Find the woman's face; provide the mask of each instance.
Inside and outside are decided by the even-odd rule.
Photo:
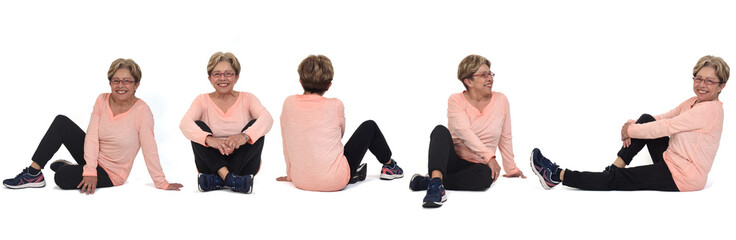
[[[493,75],[496,75],[491,72],[489,66],[483,64],[474,74],[471,78],[464,81],[468,87],[468,91],[480,92],[484,94],[491,94],[493,84],[494,80]]]
[[[110,82],[111,92],[113,97],[118,101],[126,101],[131,99],[135,97],[135,92],[140,84],[135,80],[128,68],[120,68],[114,73]]]
[[[716,70],[712,67],[704,67],[699,70],[694,78],[693,86],[693,90],[697,97],[697,102],[702,102],[716,100],[718,99],[718,96],[722,89],[725,88],[726,83],[720,83],[721,80],[717,77]],[[710,85],[708,84],[709,82],[714,84]]]
[[[215,89],[216,92],[223,93],[231,93],[233,90],[233,88],[239,77],[235,72],[230,63],[226,61],[220,61],[215,67],[208,78]]]

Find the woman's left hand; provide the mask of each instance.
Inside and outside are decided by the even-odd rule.
[[[94,192],[96,188],[97,180],[97,176],[83,176],[83,177],[82,181],[78,184],[77,188],[80,188],[80,193],[86,193],[87,195],[94,194]]]
[[[166,190],[171,190],[180,191],[180,188],[184,187],[183,186],[182,184],[178,183],[170,183]]]
[[[241,146],[247,143],[248,139],[247,135],[243,134],[235,134],[237,135],[232,135],[228,137],[225,139],[225,143],[232,149],[237,149]]]
[[[504,174],[503,177],[512,178],[521,177],[522,179],[526,179],[526,177],[523,173],[523,172],[519,170],[519,171],[514,174]]]

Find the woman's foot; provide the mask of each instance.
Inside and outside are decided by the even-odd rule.
[[[41,170],[34,169],[30,167],[27,167],[20,173],[14,178],[6,179],[3,181],[3,185],[7,187],[12,189],[35,188],[40,188],[45,186],[45,179]]]
[[[540,182],[544,188],[548,190],[552,188],[561,183],[559,179],[560,170],[558,165],[551,162],[548,158],[544,157],[539,149],[535,148],[532,152],[530,158],[530,163],[531,167],[534,172],[539,178]]]

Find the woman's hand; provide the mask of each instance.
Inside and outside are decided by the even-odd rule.
[[[277,181],[280,181],[291,182],[291,181],[288,176],[284,176],[276,178]]]
[[[82,181],[78,184],[77,188],[80,188],[80,193],[85,193],[85,191],[87,195],[94,194],[94,192],[96,188],[97,180],[97,176],[83,176],[83,177]]]
[[[628,129],[631,124],[633,124],[632,122],[628,121],[622,126],[621,133],[621,139],[623,142],[623,147],[626,148],[631,144],[631,139],[629,135],[628,134]]]
[[[512,178],[521,177],[522,179],[526,179],[526,177],[523,173],[523,172],[519,170],[519,171],[514,174],[504,174],[503,177]]]
[[[628,139],[624,139],[623,142],[623,148],[628,148],[630,146],[631,142],[631,138],[626,138]]]
[[[232,135],[226,138],[225,142],[228,146],[229,147],[233,149],[237,149],[241,146],[247,143],[249,139],[248,139],[247,135],[243,134],[235,134],[237,135]]]
[[[501,168],[498,164],[496,160],[496,157],[494,156],[489,160],[488,165],[490,167],[492,175],[491,177],[492,177],[494,182],[497,180],[500,173]]]
[[[229,146],[226,142],[226,138],[217,138],[210,136],[208,136],[205,141],[208,146],[219,150],[222,155],[228,155],[230,154],[235,150]]]
[[[621,133],[621,139],[622,141],[627,139],[630,138],[628,134],[628,130],[629,126],[633,123],[627,122],[622,126]]]
[[[180,191],[180,188],[184,187],[183,186],[182,184],[178,183],[170,183],[166,190],[171,190]]]

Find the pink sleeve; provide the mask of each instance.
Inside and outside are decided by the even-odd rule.
[[[692,98],[691,98],[682,103],[673,109],[669,111],[666,113],[654,116],[655,120],[669,119],[674,117],[678,115],[681,112],[682,108],[688,105],[688,102],[692,101]]]
[[[292,101],[292,97],[287,97],[287,100],[286,98],[282,107],[282,112],[280,118],[281,131],[282,139],[286,139],[284,128],[285,126],[285,122],[290,120],[285,118],[286,117],[284,116],[289,114],[285,112],[289,110],[287,110],[287,105],[290,105],[290,101]],[[286,168],[286,174],[287,180],[291,180],[291,172],[290,161],[288,151],[286,145],[286,141],[282,141],[282,147]]]
[[[456,137],[460,138],[466,146],[483,160],[483,162],[487,164],[488,162],[495,154],[483,144],[471,127],[470,121],[464,109],[463,99],[459,99],[463,95],[452,95],[448,101],[448,127],[451,132],[457,135]]]
[[[82,176],[97,176],[97,169],[99,154],[99,129],[102,107],[105,102],[105,95],[101,94],[97,99],[93,107],[93,111],[91,115],[85,138],[84,147],[84,158],[86,163],[83,168],[83,172]]]
[[[161,166],[154,134],[154,120],[150,108],[146,105],[140,108],[140,113],[137,115],[136,124],[138,128],[139,140],[141,144],[142,151],[148,171],[156,187],[160,189],[167,189],[169,185],[166,179]]]
[[[345,136],[344,135],[345,130],[346,126],[346,120],[344,112],[344,106],[342,102],[338,99],[336,99],[337,103],[337,120],[339,125],[341,129],[341,137]]]
[[[247,135],[249,139],[249,143],[252,144],[266,134],[271,128],[273,123],[273,119],[271,115],[255,96],[251,94],[247,94],[244,101],[243,106],[249,109],[246,109],[254,119],[257,119],[254,124],[244,131],[243,133]]]
[[[505,105],[505,110],[504,123],[502,129],[498,146],[499,151],[501,152],[502,160],[503,167],[505,172],[510,175],[518,172],[519,170],[514,161],[512,138],[511,123],[510,106],[506,98]]]
[[[711,122],[715,114],[711,105],[703,105],[701,106],[697,106],[676,116],[671,118],[667,118],[643,124],[633,124],[629,126],[628,133],[631,138],[650,139],[658,138],[672,135],[678,133],[692,131],[704,128]]]
[[[198,96],[193,102],[188,110],[182,118],[180,125],[180,129],[185,136],[189,140],[200,144],[204,146],[207,146],[205,142],[206,137],[210,135],[210,134],[200,129],[198,125],[194,122],[200,120],[201,120],[204,107],[200,97]]]

